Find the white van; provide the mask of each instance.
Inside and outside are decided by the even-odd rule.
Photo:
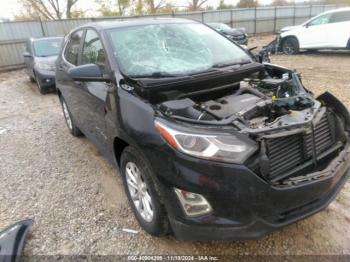
[[[301,25],[283,28],[280,32],[280,49],[286,54],[294,54],[298,53],[300,49],[307,49],[311,50],[324,49],[341,49],[350,48],[350,7],[338,9],[325,12],[309,20]]]

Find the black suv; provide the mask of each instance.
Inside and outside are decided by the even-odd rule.
[[[238,239],[257,238],[273,230],[311,215],[325,208],[335,197],[349,177],[349,138],[350,118],[346,107],[330,93],[325,93],[316,98],[304,87],[298,74],[291,70],[275,65],[258,63],[242,48],[212,29],[200,23],[181,19],[140,19],[127,21],[92,23],[78,28],[70,33],[56,63],[56,77],[58,93],[68,128],[74,136],[84,135],[93,141],[105,156],[120,169],[130,204],[138,221],[145,230],[154,235],[161,235],[172,231],[179,239]]]

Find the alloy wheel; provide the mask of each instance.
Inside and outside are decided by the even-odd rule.
[[[125,167],[125,171],[126,177],[127,187],[135,207],[140,216],[147,222],[152,222],[154,215],[153,206],[153,202],[150,194],[149,189],[142,174],[140,170],[134,162],[128,162]]]
[[[288,41],[286,41],[283,46],[283,52],[286,54],[291,55],[296,53],[296,50],[293,44]]]

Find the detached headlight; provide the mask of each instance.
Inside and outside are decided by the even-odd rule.
[[[55,69],[55,67],[56,66],[47,64],[43,63],[39,63],[41,62],[37,63],[36,62],[35,67],[38,69],[50,71],[54,71]]]
[[[242,163],[257,150],[257,145],[252,141],[238,134],[237,136],[230,134],[210,135],[212,134],[198,134],[176,130],[159,121],[155,121],[155,125],[158,130],[167,143],[174,148],[179,151],[192,156],[212,160],[234,163]]]

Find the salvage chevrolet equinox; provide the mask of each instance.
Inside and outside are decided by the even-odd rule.
[[[347,109],[337,98],[327,92],[315,98],[312,93],[303,86],[300,75],[294,71],[272,64],[261,64],[245,50],[208,26],[192,21],[181,19],[139,19],[133,20],[93,23],[74,29],[68,36],[56,64],[56,78],[58,94],[67,126],[73,136],[86,135],[109,160],[119,168],[130,205],[136,218],[144,230],[153,235],[163,235],[172,231],[178,239],[243,239],[258,238],[271,231],[309,216],[325,208],[335,197],[349,177],[349,143],[350,119]]]

